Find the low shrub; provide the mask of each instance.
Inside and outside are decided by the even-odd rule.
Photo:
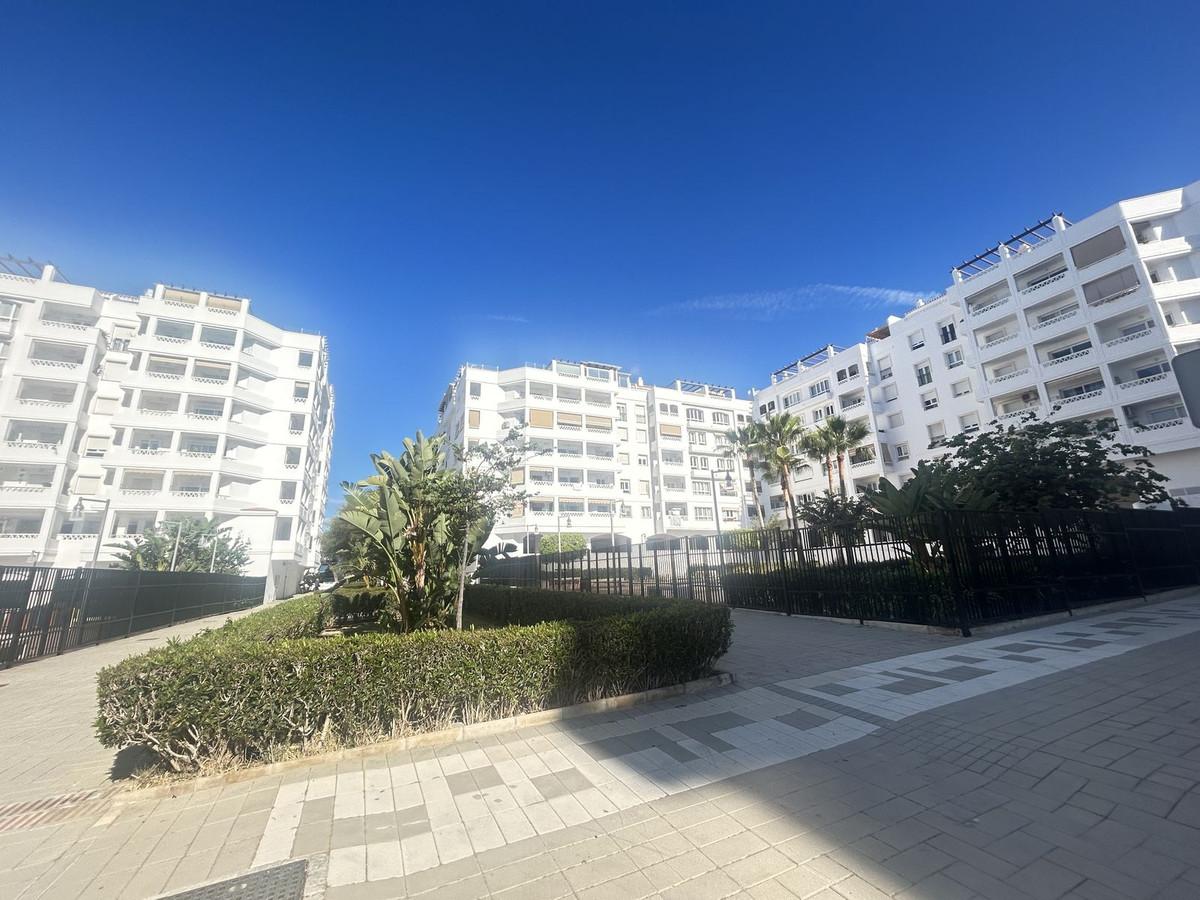
[[[677,683],[704,676],[729,646],[732,627],[728,608],[688,603],[472,586],[466,601],[469,610],[493,621],[521,623],[492,629],[257,640],[204,638],[170,645],[126,660],[99,673],[97,733],[105,747],[144,746],[174,771],[194,771],[212,760],[267,760],[284,749],[311,751],[501,717]]]
[[[388,597],[387,590],[359,587],[347,587],[343,586],[329,593],[330,612],[335,625],[348,625],[376,620]]]
[[[314,593],[293,598],[260,610],[237,620],[227,621],[222,627],[205,632],[191,639],[190,643],[210,644],[236,641],[267,642],[320,635],[326,624],[330,613],[325,595]]]

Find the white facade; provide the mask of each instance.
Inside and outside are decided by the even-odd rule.
[[[758,417],[786,410],[800,415],[810,427],[831,408],[848,418],[865,417],[874,432],[848,473],[859,491],[885,477],[899,484],[918,460],[935,456],[946,437],[1018,417],[1028,407],[1054,419],[1115,417],[1124,440],[1151,448],[1157,469],[1170,477],[1169,493],[1183,499],[1200,500],[1200,433],[1188,421],[1169,361],[1178,353],[1200,345],[1200,181],[1187,187],[1123,201],[1072,225],[1057,215],[952,270],[953,283],[944,293],[889,321],[850,349],[825,348],[774,374],[770,385],[754,394]],[[797,473],[796,494],[815,493],[825,486],[819,465],[812,473]],[[782,515],[778,486],[766,485],[771,504]]]
[[[99,544],[98,565],[113,561],[113,545],[157,522],[208,517],[245,536],[251,543],[250,575],[270,575],[276,595],[292,593],[304,568],[318,561],[317,537],[325,506],[333,432],[333,398],[325,340],[318,335],[283,330],[249,314],[250,300],[159,285],[139,297],[114,294],[62,281],[48,265],[35,277],[0,272],[0,564],[89,565]]]
[[[548,366],[528,365],[501,370],[475,365],[462,366],[439,406],[439,430],[458,446],[503,436],[510,427],[521,425],[534,452],[513,479],[524,486],[529,499],[496,529],[496,536],[519,541],[527,535],[573,532],[602,540],[612,535],[638,543],[655,534],[713,534],[719,527],[732,528],[748,525],[746,485],[738,464],[725,453],[726,431],[750,420],[750,403],[728,388],[680,380],[667,387],[650,386],[614,365],[553,360]]]

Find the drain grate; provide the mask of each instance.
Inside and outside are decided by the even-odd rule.
[[[260,870],[220,882],[191,889],[162,898],[162,900],[303,900],[306,877],[306,860],[296,860],[268,869]]]

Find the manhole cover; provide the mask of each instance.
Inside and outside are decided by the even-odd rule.
[[[296,860],[272,868],[257,871],[216,883],[195,888],[163,898],[161,900],[303,900],[306,875],[306,860]]]

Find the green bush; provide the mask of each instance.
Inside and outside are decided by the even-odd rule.
[[[586,550],[588,541],[584,535],[576,533],[568,533],[560,535],[558,533],[542,535],[538,547],[538,554],[571,553]]]
[[[336,625],[345,625],[373,621],[377,619],[388,598],[388,592],[384,589],[340,587],[329,594],[330,612]]]
[[[220,628],[205,632],[191,639],[190,643],[202,643],[206,645],[217,642],[223,643],[237,640],[267,642],[319,635],[326,625],[329,613],[327,601],[323,595],[314,593],[292,598],[239,619],[227,622]]]
[[[353,744],[465,722],[480,721],[682,682],[706,675],[729,646],[732,627],[728,608],[682,602],[618,598],[473,586],[467,596],[467,609],[494,621],[529,623],[474,631],[419,631],[406,634],[364,634],[347,637],[247,640],[224,629],[136,656],[99,672],[97,733],[105,747],[144,746],[175,771],[193,771],[212,760],[269,758],[284,747],[310,750]]]

